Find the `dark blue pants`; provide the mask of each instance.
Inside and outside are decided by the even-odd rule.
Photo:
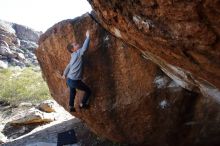
[[[84,83],[80,80],[73,80],[68,78],[67,80],[67,84],[70,89],[70,93],[69,106],[74,106],[74,101],[76,93],[76,89],[82,90],[85,91],[85,96],[83,98],[82,103],[84,106],[87,102],[91,94],[91,91],[89,87]]]

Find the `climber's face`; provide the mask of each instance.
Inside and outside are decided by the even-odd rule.
[[[72,43],[73,48],[72,49],[73,53],[74,52],[76,51],[80,48],[78,43],[74,42],[75,43]]]

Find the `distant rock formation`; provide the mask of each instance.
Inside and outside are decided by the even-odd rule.
[[[38,47],[37,42],[42,32],[38,32],[33,30],[32,29],[25,26],[0,20],[0,68],[6,68],[9,66],[18,66],[23,67],[33,65],[37,65],[38,63],[36,58],[34,54],[34,50]]]
[[[88,28],[91,33],[91,42],[89,50],[85,55],[85,60],[84,81],[91,87],[92,93],[90,100],[90,108],[86,110],[83,109],[73,114],[86,122],[90,129],[97,134],[112,140],[139,146],[149,145],[158,146],[164,145],[169,146],[204,145],[202,146],[216,145],[220,145],[220,113],[220,107],[218,102],[212,98],[204,97],[199,90],[193,92],[184,88],[181,83],[185,83],[185,78],[171,78],[166,75],[171,75],[161,65],[169,65],[162,61],[160,65],[153,60],[155,55],[147,56],[141,48],[140,43],[145,43],[148,48],[149,39],[137,41],[135,47],[128,44],[134,39],[144,35],[144,31],[134,34],[131,40],[122,41],[121,38],[129,38],[129,31],[133,32],[129,27],[125,28],[128,35],[122,34],[115,25],[114,34],[121,39],[118,39],[101,27],[94,18],[87,14],[72,20],[63,21],[55,25],[40,37],[39,46],[35,51],[45,79],[49,87],[51,94],[56,101],[68,110],[69,95],[65,80],[59,78],[58,74],[62,73],[70,58],[70,55],[66,49],[67,44],[75,40],[82,44],[85,38],[85,33]],[[180,73],[183,71],[178,68],[173,68],[172,73]],[[117,19],[119,23],[124,19]],[[164,42],[159,37],[158,41]],[[163,56],[169,58],[169,54]],[[173,54],[170,51],[171,59]],[[105,14],[110,16],[111,13]],[[158,50],[162,49],[162,45]],[[188,62],[180,62],[184,64]],[[161,45],[158,42],[157,46]]]

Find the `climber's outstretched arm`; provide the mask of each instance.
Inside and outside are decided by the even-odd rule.
[[[79,50],[81,55],[83,55],[86,50],[88,49],[90,41],[90,35],[88,29],[86,33],[86,38],[81,49]]]

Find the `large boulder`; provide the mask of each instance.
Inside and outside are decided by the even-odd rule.
[[[92,95],[90,99],[90,108],[86,110],[81,110],[71,114],[85,121],[92,131],[97,134],[112,140],[135,145],[191,145],[216,145],[220,144],[220,113],[220,108],[218,104],[211,99],[204,97],[199,93],[189,91],[181,87],[179,83],[164,74],[158,66],[145,58],[137,49],[114,37],[100,26],[90,15],[87,14],[72,20],[66,20],[56,24],[41,36],[39,42],[39,46],[36,50],[36,54],[43,73],[43,76],[47,82],[52,96],[58,103],[68,110],[69,93],[64,79],[59,78],[70,59],[70,55],[66,49],[67,44],[73,41],[76,41],[82,44],[85,38],[85,33],[88,28],[91,33],[91,41],[89,49],[84,56],[85,62],[84,79],[85,83],[89,85],[92,91]]]
[[[219,40],[220,32],[220,4],[218,0],[190,1],[184,0],[180,1],[166,0],[133,0],[129,1],[103,0],[88,0],[95,11],[100,22],[106,29],[119,38],[130,44],[142,52],[142,54],[155,63],[170,77],[174,80],[181,86],[187,89],[198,92],[202,92],[204,96],[211,97],[220,102],[220,38]]]

